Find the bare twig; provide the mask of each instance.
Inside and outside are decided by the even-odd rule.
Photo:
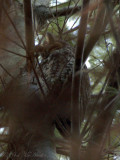
[[[33,18],[32,13],[33,15],[32,11],[31,0],[24,0],[23,3],[24,1],[24,6],[25,22],[25,30],[26,46],[26,55],[32,60],[31,62],[34,63],[34,37],[33,22]],[[32,69],[31,63],[30,62],[28,58],[27,60],[27,67],[28,71],[31,71]]]
[[[28,57],[15,52],[9,50],[4,48],[0,48],[2,50],[15,55],[28,59],[30,58]]]
[[[75,73],[80,70],[81,70],[83,56],[84,48],[84,43],[86,31],[87,24],[88,12],[85,14],[83,13],[84,12],[84,8],[88,5],[89,5],[89,0],[84,0],[83,3],[83,10],[82,14],[81,12],[81,18],[79,30],[78,35],[77,45],[75,57],[74,71],[73,73],[72,90],[72,98],[71,96],[72,105],[71,124],[72,142],[72,147],[71,160],[75,160],[74,159],[78,160],[80,159],[79,150],[79,146],[81,142],[80,141],[80,106],[81,96],[79,92],[80,91],[81,83],[81,79],[78,80],[79,84],[75,83]],[[77,90],[75,89],[78,88]]]
[[[11,18],[4,7],[5,6],[2,6],[5,13],[13,27],[17,35],[24,47],[25,49],[26,47],[23,40],[22,39],[22,38],[19,32]]]
[[[14,76],[9,73],[3,66],[1,63],[0,66],[13,80]]]
[[[19,47],[23,49],[26,49],[14,40],[2,33],[0,33],[1,37],[2,36],[11,42],[15,44]]]

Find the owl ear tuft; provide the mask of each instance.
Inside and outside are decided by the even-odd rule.
[[[48,44],[52,44],[55,43],[55,37],[53,36],[54,35],[49,32],[47,32],[46,36],[46,40]]]

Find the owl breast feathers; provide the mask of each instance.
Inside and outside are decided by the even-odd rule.
[[[55,95],[59,93],[64,83],[70,75],[72,75],[74,60],[75,60],[74,56],[74,52],[72,48],[69,46],[65,46],[65,47],[55,50],[54,50],[50,53],[48,57],[43,59],[40,65],[42,70],[43,74],[39,71],[38,70],[39,76],[41,78],[39,78],[42,85],[42,87],[46,95],[53,94],[51,95]]]

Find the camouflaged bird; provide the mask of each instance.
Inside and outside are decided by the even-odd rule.
[[[52,35],[53,34],[47,33],[47,41],[44,42],[43,45],[38,46],[36,47],[36,51],[37,55],[42,57],[42,60],[37,67],[37,71],[38,75],[41,85],[46,96],[51,95],[51,96],[55,95],[59,93],[61,88],[65,81],[72,73],[74,61],[74,49],[67,43],[63,41],[57,40],[56,38],[56,41]]]
[[[66,46],[63,48],[57,49],[52,51],[48,57],[43,59],[40,65],[41,65],[42,70],[44,75],[44,77],[43,77],[43,76],[39,71],[40,75],[40,80],[42,84],[45,95],[48,95],[52,93],[53,96],[53,94],[55,95],[59,93],[62,86],[67,78],[71,75],[72,75],[73,66],[74,62],[74,56],[73,51],[70,46]],[[46,79],[46,83],[48,84],[48,88],[45,82]],[[44,78],[45,76],[45,79],[44,81]]]
[[[5,98],[5,104],[10,112],[11,116],[16,118],[19,119],[24,122],[25,127],[30,128],[28,129],[34,128],[34,131],[36,126],[35,124],[38,122],[40,123],[36,118],[38,119],[42,117],[51,111],[55,116],[64,114],[66,119],[68,116],[70,121],[70,110],[71,102],[70,104],[71,94],[71,90],[73,67],[75,59],[75,51],[69,44],[61,42],[61,41],[56,40],[54,41],[49,43],[44,46],[42,52],[47,56],[43,56],[41,62],[37,63],[36,70],[37,75],[36,77],[34,72],[30,73],[24,72],[11,81],[7,88],[6,88],[4,96]],[[88,73],[84,73],[83,76],[81,93],[83,98],[83,102],[84,110],[86,109],[86,103],[89,97],[89,82]],[[69,84],[69,86],[63,94],[61,97],[61,93],[61,92],[67,84]],[[58,44],[61,43],[61,46],[60,46],[56,48],[56,44]],[[52,46],[52,49],[48,51],[49,45]],[[56,117],[52,116],[52,121],[54,121]],[[37,54],[41,56],[41,53]],[[41,50],[39,51],[37,52],[41,52]],[[50,52],[48,53],[46,54],[46,52]],[[50,108],[54,106],[52,109]],[[35,117],[34,119],[31,117]],[[31,124],[33,124],[32,126],[31,128]],[[45,47],[48,46],[48,48]],[[59,100],[57,101],[58,98]],[[59,130],[59,125],[58,128]]]
[[[18,102],[24,101],[26,98],[28,102],[31,98],[34,102],[33,97],[38,96],[40,101],[51,102],[52,99],[52,101],[58,97],[60,92],[62,89],[64,83],[67,79],[68,77],[72,75],[73,66],[74,62],[74,51],[69,44],[64,44],[63,46],[63,42],[61,43],[61,42],[58,43],[58,40],[54,41],[56,42],[51,42],[45,45],[42,52],[46,52],[43,54],[47,54],[46,55],[46,56],[43,56],[42,61],[38,63],[37,64],[36,68],[37,78],[34,73],[35,72],[29,73],[25,71],[10,82],[7,87],[5,91],[6,95],[5,98],[8,99],[4,101],[8,104],[6,106],[12,105],[11,106],[13,111],[14,111],[13,105],[10,101],[14,102],[14,104],[18,104]],[[62,43],[60,44],[62,45],[56,48],[56,44],[58,44]],[[48,50],[49,46],[52,46],[52,49]],[[48,52],[50,53],[48,54],[45,53]]]

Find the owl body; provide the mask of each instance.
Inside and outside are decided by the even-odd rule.
[[[71,96],[72,76],[75,59],[74,53],[76,52],[74,50],[68,43],[61,48],[51,50],[47,56],[43,57],[41,63],[37,64],[36,68],[37,78],[34,73],[35,72],[29,73],[25,72],[21,74],[9,83],[5,91],[4,98],[2,98],[4,102],[3,106],[7,108],[9,112],[11,117],[17,122],[22,122],[25,128],[30,132],[36,131],[41,133],[43,130],[47,133],[49,133],[50,126],[52,126],[55,121],[56,126],[60,132],[63,136],[65,135],[62,131],[62,129],[56,119],[57,116],[64,128],[69,128],[70,133],[70,129],[71,121],[70,123],[71,107]],[[83,96],[83,101],[86,102],[88,95],[87,97],[84,84],[86,77],[82,82],[82,89],[81,93]],[[67,88],[66,84],[69,84]],[[64,93],[64,88],[66,86]],[[82,76],[85,77],[87,76]],[[39,84],[38,82],[39,79]],[[85,95],[84,93],[85,90]]]
[[[66,47],[56,50],[52,51],[48,57],[42,60],[42,63],[40,64],[44,75],[42,75],[39,71],[40,77],[40,81],[42,84],[43,89],[46,95],[48,96],[50,95],[55,96],[56,94],[58,95],[60,91],[61,90],[64,83],[69,76],[72,75],[74,60],[75,60],[74,58],[73,49],[69,46],[64,46]],[[45,80],[49,87],[46,86],[45,82]]]

